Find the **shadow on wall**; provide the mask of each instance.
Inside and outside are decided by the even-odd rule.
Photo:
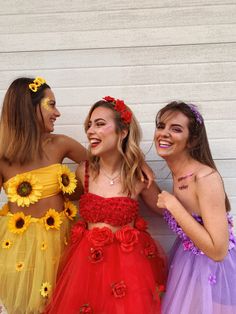
[[[154,212],[147,207],[141,199],[140,201],[140,213],[143,218],[148,222],[148,230],[153,238],[158,241],[159,241],[162,246],[167,254],[168,255],[173,244],[176,238],[176,236],[171,231],[163,219],[160,215]]]

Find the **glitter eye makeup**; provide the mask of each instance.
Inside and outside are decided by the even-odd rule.
[[[41,101],[41,103],[42,107],[48,111],[51,111],[51,106],[50,108],[49,103],[50,99],[47,97],[48,98],[43,98]]]

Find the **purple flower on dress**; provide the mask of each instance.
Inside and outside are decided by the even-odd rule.
[[[216,276],[212,274],[210,274],[208,278],[208,282],[212,285],[216,284]]]
[[[182,242],[184,249],[184,251],[189,250],[191,250],[193,246],[193,242],[190,240],[185,240]]]
[[[182,240],[182,244],[184,249],[184,251],[190,251],[194,254],[197,255],[204,255],[204,253],[194,245],[194,244],[184,232],[182,229],[168,210],[165,210],[163,216],[164,220],[165,220],[172,231],[177,234],[180,239]],[[236,244],[236,240],[233,231],[233,221],[232,217],[228,213],[227,215],[229,230],[229,250],[231,250]],[[203,225],[203,221],[201,217],[193,213],[192,215],[194,219],[202,225]]]

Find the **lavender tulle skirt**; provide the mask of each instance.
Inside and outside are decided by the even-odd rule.
[[[162,314],[236,314],[236,252],[235,239],[232,230],[232,218],[228,218],[229,224],[230,238],[228,254],[223,261],[215,262],[204,254],[192,243],[175,223],[172,216],[168,214],[165,218],[171,229],[177,233],[178,237],[172,249],[170,256],[169,273],[166,292],[163,300],[162,309]],[[198,220],[199,216],[194,218]]]

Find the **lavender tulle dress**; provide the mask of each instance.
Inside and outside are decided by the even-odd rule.
[[[169,212],[165,210],[164,217],[171,230],[177,234],[177,239],[171,251],[169,269],[169,275],[167,285],[167,290],[163,300],[162,311],[163,314],[236,314],[236,241],[233,232],[233,227],[232,218],[228,215],[229,234],[230,236],[228,253],[224,260],[219,262],[215,262],[198,249],[190,239],[186,235]],[[201,224],[203,224],[201,217],[194,215],[192,216]]]

